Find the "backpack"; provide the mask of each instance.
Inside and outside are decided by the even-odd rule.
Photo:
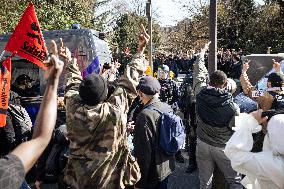
[[[172,112],[163,112],[152,105],[147,108],[156,111],[161,115],[159,119],[158,133],[158,147],[162,149],[165,153],[169,155],[173,155],[179,150],[180,150],[185,140],[185,135],[183,123],[182,119],[177,115]]]
[[[11,117],[14,130],[15,134],[15,137],[16,145],[18,145],[30,139],[32,134],[31,130],[32,126],[32,123],[28,113],[27,112],[21,105],[10,104],[8,108],[8,111]]]

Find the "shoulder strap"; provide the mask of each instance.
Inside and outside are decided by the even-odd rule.
[[[151,104],[147,106],[146,105],[146,109],[150,109],[156,111],[161,114],[163,114],[163,112],[154,106],[152,105],[154,104]]]

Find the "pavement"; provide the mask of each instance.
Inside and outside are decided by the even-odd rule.
[[[189,174],[185,172],[188,165],[188,156],[186,152],[182,152],[183,156],[185,157],[186,161],[185,163],[176,163],[176,169],[173,173],[169,178],[168,187],[168,189],[199,189],[199,182],[198,175],[198,171],[196,171],[191,174]]]

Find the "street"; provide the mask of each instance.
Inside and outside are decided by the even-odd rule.
[[[189,174],[185,172],[188,165],[188,156],[186,152],[183,152],[183,155],[186,159],[186,163],[182,164],[183,163],[176,163],[176,169],[172,175],[170,176],[168,185],[168,189],[199,189],[198,171],[195,172],[191,174]]]

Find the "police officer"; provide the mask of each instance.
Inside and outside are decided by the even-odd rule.
[[[186,172],[190,174],[194,172],[197,168],[196,157],[196,144],[197,140],[196,131],[196,124],[195,105],[195,101],[193,97],[193,92],[192,88],[193,82],[193,77],[191,71],[184,79],[184,80],[179,89],[180,93],[179,107],[182,112],[184,115],[184,122],[186,134],[186,146],[188,150],[189,160],[188,168],[187,168]]]
[[[161,86],[160,95],[160,97],[159,97],[161,101],[166,103],[172,106],[173,110],[177,110],[179,97],[179,93],[178,88],[176,84],[173,80],[170,79],[169,75],[170,71],[168,66],[163,64],[158,69],[158,80]],[[180,163],[184,163],[185,162],[184,158],[181,153],[181,151],[178,151],[175,156],[176,157],[176,161]]]
[[[171,81],[169,75],[170,71],[168,66],[163,64],[163,65],[160,66],[158,70],[158,80],[161,86],[160,96],[160,100],[163,102],[167,103],[170,105],[174,105],[178,102],[179,98],[179,93],[178,88],[176,84],[172,79]]]

